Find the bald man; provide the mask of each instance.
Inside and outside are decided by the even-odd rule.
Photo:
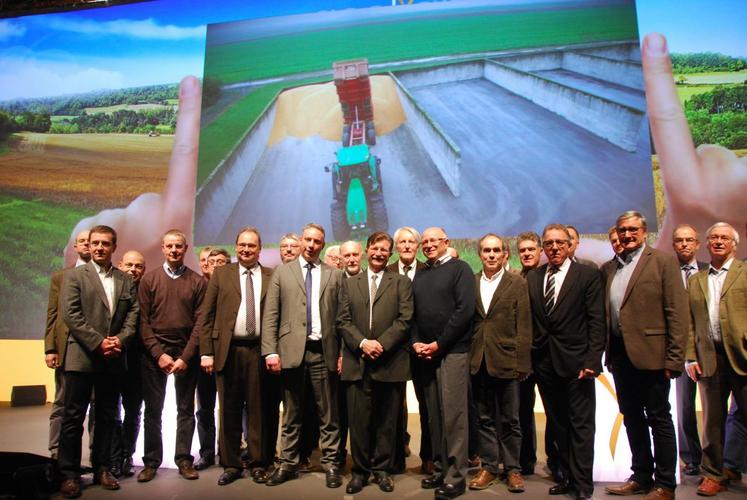
[[[62,368],[69,331],[62,318],[60,301],[61,297],[60,292],[62,285],[64,273],[68,268],[56,271],[51,277],[45,334],[45,362],[48,367],[55,370],[55,395],[50,416],[49,431],[49,443],[48,447],[52,458],[57,459],[60,432],[64,407],[64,372]],[[77,255],[75,267],[86,264],[91,258],[89,243],[89,231],[85,230],[77,234],[72,246]]]
[[[134,473],[132,457],[134,453],[140,428],[141,416],[141,409],[143,401],[142,392],[140,359],[142,355],[142,351],[138,325],[135,337],[126,352],[127,360],[127,370],[118,382],[119,397],[116,409],[111,449],[111,472],[116,477],[131,477]],[[123,256],[116,267],[131,276],[137,287],[146,269],[144,256],[137,250],[129,250]],[[124,419],[122,419],[122,409],[124,409]]]

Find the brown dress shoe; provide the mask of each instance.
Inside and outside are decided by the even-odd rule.
[[[642,500],[673,500],[675,497],[674,491],[660,487],[655,487],[642,498]]]
[[[651,487],[646,487],[631,479],[629,479],[625,482],[617,485],[609,486],[605,488],[605,493],[613,495],[625,496],[648,493],[651,489]]]
[[[60,492],[64,498],[77,498],[81,496],[80,480],[76,478],[77,479],[67,479],[63,481],[60,488]]]
[[[486,489],[495,483],[498,477],[485,469],[480,469],[474,478],[470,481],[469,485],[469,489],[474,490],[482,490]]]
[[[705,496],[715,496],[719,493],[727,490],[727,486],[723,483],[717,481],[709,477],[704,477],[702,481],[696,491],[698,495]]]
[[[525,485],[524,480],[520,472],[516,471],[509,471],[506,481],[508,489],[508,491],[516,493],[525,491]]]
[[[186,479],[191,480],[195,480],[199,478],[199,474],[194,468],[192,463],[186,460],[178,463],[178,470],[180,475]]]
[[[101,485],[102,488],[108,490],[118,490],[120,487],[118,480],[112,475],[110,471],[103,471],[95,474],[93,483],[96,484]]]
[[[158,468],[152,466],[146,465],[137,476],[137,482],[148,482],[152,480],[155,476]]]

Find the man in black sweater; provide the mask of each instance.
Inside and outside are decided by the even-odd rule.
[[[429,423],[434,454],[435,474],[422,480],[422,488],[436,488],[435,499],[454,498],[463,494],[465,490],[468,465],[468,415],[469,353],[471,345],[472,321],[476,298],[475,282],[471,268],[465,262],[451,257],[447,252],[450,240],[443,229],[434,227],[424,231],[422,242],[423,253],[428,258],[427,267],[416,274],[413,283],[413,292],[415,307],[415,327],[413,331],[413,350],[416,356],[423,360],[429,373],[424,388],[430,419]]]

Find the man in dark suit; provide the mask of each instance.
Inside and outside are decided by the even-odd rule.
[[[127,371],[123,373],[118,382],[118,399],[112,436],[111,457],[112,464],[111,471],[115,477],[123,476],[130,477],[135,474],[132,457],[135,452],[136,444],[140,429],[141,411],[143,402],[141,374],[142,345],[139,335],[139,326],[126,352],[127,362]],[[136,291],[140,280],[143,276],[146,268],[144,256],[136,250],[130,250],[125,252],[117,266],[119,270],[129,275],[135,284]]]
[[[303,230],[301,255],[295,260],[275,268],[267,294],[262,327],[262,351],[268,371],[283,376],[283,403],[284,411],[282,427],[280,465],[267,482],[267,486],[275,486],[296,477],[299,463],[299,441],[304,405],[315,404],[320,423],[320,435],[322,451],[321,465],[325,470],[327,488],[336,488],[342,485],[341,473],[336,461],[340,442],[337,401],[339,356],[340,352],[339,337],[335,327],[339,289],[344,277],[342,272],[320,262],[319,257],[325,243],[324,228],[316,224],[309,224]],[[312,387],[313,399],[306,392],[307,382]]]
[[[696,274],[691,280],[688,291],[691,315],[691,326],[687,349],[687,373],[699,385],[703,407],[703,470],[704,478],[696,492],[702,496],[714,496],[727,489],[728,480],[724,472],[724,448],[728,398],[731,395],[739,408],[747,408],[747,349],[744,338],[747,326],[747,265],[735,258],[740,236],[731,225],[719,221],[707,230],[707,245],[711,260],[710,266]],[[744,413],[740,412],[742,425],[747,425]]]
[[[424,370],[422,366],[423,362],[417,356],[411,355],[411,369],[413,385],[418,404],[421,435],[419,455],[421,460],[420,473],[428,475],[433,474],[433,457],[428,420],[428,414],[423,387],[423,380]],[[425,265],[416,258],[420,243],[420,234],[415,228],[405,226],[397,229],[393,236],[398,255],[398,260],[387,267],[389,271],[398,273],[407,277],[412,281],[416,273],[424,269]],[[406,400],[403,406],[403,416],[398,428],[396,465],[399,469],[404,470],[405,457],[409,452],[410,435],[407,431],[408,410]]]
[[[245,226],[237,235],[235,248],[238,261],[216,269],[209,282],[208,288],[202,307],[202,325],[200,329],[200,349],[202,369],[208,374],[217,373],[217,389],[220,406],[219,423],[219,438],[220,460],[225,472],[218,479],[218,485],[227,485],[242,476],[241,449],[242,418],[245,404],[249,415],[247,427],[253,431],[246,434],[253,439],[247,445],[250,455],[254,454],[255,463],[262,462],[262,396],[260,379],[263,361],[260,350],[261,320],[264,300],[272,272],[258,263],[261,250],[261,239],[257,229]],[[264,467],[258,466],[251,471],[255,482],[266,482]]]
[[[527,279],[532,309],[534,335],[532,356],[534,369],[547,417],[551,422],[558,448],[558,466],[564,480],[549,489],[549,495],[573,493],[579,499],[591,498],[593,491],[593,471],[595,420],[595,395],[594,380],[602,371],[601,360],[605,344],[605,332],[603,291],[599,272],[594,268],[573,262],[569,256],[570,236],[566,227],[560,224],[550,224],[543,230],[543,247],[549,263],[529,272]]]
[[[50,282],[46,325],[44,338],[45,362],[48,367],[55,370],[55,394],[49,419],[49,442],[48,449],[52,458],[57,460],[61,426],[64,413],[64,371],[63,364],[68,336],[68,329],[62,317],[61,291],[64,271],[71,268],[64,268],[53,273]],[[75,267],[86,264],[91,258],[89,243],[89,230],[79,232],[73,243],[73,248],[78,257]]]
[[[382,491],[391,492],[395,488],[391,476],[395,467],[395,448],[397,429],[405,394],[405,384],[409,376],[409,328],[413,313],[410,279],[385,269],[392,252],[393,241],[387,233],[375,232],[368,238],[366,248],[368,269],[346,280],[343,285],[338,315],[338,326],[343,342],[343,365],[342,379],[346,384],[353,466],[353,476],[346,489],[347,494],[359,493],[372,474]]]
[[[695,401],[696,397],[696,383],[687,376],[681,376],[676,379],[678,426],[677,430],[679,458],[685,463],[684,471],[685,475],[698,475],[702,456],[702,450],[698,433]],[[692,225],[682,224],[674,229],[672,238],[674,251],[680,266],[682,279],[687,290],[689,278],[708,265],[697,261],[696,254],[700,247],[696,229]]]
[[[94,390],[96,395],[95,426],[91,459],[94,470],[94,483],[99,484],[105,489],[119,489],[119,482],[109,473],[111,434],[116,403],[116,376],[127,368],[123,355],[134,334],[139,309],[133,281],[112,265],[111,259],[116,246],[116,232],[108,226],[95,226],[90,232],[91,262],[67,272],[63,284],[63,318],[70,332],[64,360],[65,378],[65,408],[60,441],[59,460],[60,470],[64,478],[61,488],[62,495],[68,499],[80,496],[81,439],[85,414]]]
[[[444,229],[433,227],[423,231],[422,251],[428,259],[428,267],[417,273],[412,285],[415,305],[415,326],[412,337],[412,350],[425,363],[424,390],[428,408],[432,445],[435,451],[434,474],[420,481],[423,488],[436,488],[435,499],[455,498],[465,493],[468,465],[469,352],[471,344],[472,326],[476,296],[474,275],[466,262],[453,258],[448,254],[449,240]]]
[[[571,239],[571,244],[569,250],[569,257],[572,261],[598,269],[598,265],[594,262],[590,260],[576,257],[575,254],[580,244],[580,238],[578,230],[572,225],[565,225],[570,235]]]
[[[675,433],[668,400],[672,378],[679,376],[684,368],[684,354],[688,325],[688,303],[677,260],[673,256],[652,248],[645,244],[647,232],[645,216],[635,211],[627,211],[616,219],[616,230],[623,249],[620,255],[603,266],[602,271],[606,279],[606,302],[609,337],[606,358],[606,362],[614,378],[620,411],[624,417],[624,422],[632,455],[632,475],[626,482],[605,488],[606,493],[617,495],[647,493],[644,500],[662,500],[674,498],[677,457]],[[650,429],[653,436],[653,455],[651,448]]]
[[[519,461],[521,442],[521,430],[519,422],[519,380],[524,379],[532,369],[530,356],[532,337],[531,313],[526,281],[518,275],[506,271],[504,267],[505,254],[503,239],[494,234],[487,234],[480,239],[478,248],[483,270],[475,276],[477,295],[473,322],[474,326],[470,357],[470,372],[472,376],[472,392],[477,404],[479,438],[476,446],[483,466],[469,485],[469,489],[484,490],[497,481],[502,460],[509,492],[524,492],[524,481],[521,475]]]

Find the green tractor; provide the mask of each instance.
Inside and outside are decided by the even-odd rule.
[[[366,143],[341,148],[336,154],[338,162],[325,166],[325,171],[332,173],[333,201],[331,205],[331,220],[335,240],[364,239],[373,231],[388,231],[388,216],[384,202],[382,181],[380,169],[381,159],[371,153]]]

